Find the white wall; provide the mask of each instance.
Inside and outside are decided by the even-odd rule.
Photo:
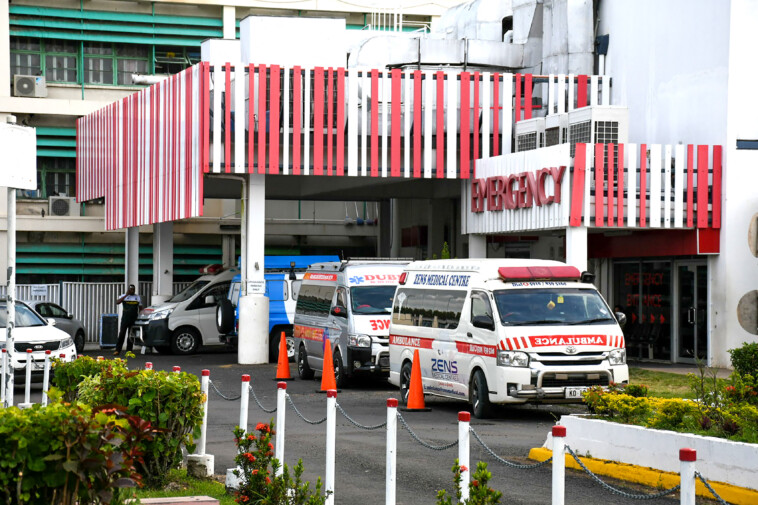
[[[737,319],[737,305],[744,294],[758,288],[758,260],[750,251],[748,240],[750,220],[758,211],[758,150],[736,150],[736,140],[758,140],[758,99],[755,89],[758,78],[758,71],[754,63],[754,51],[758,44],[758,3],[747,0],[731,0],[731,25],[729,45],[729,78],[725,148],[724,199],[721,241],[721,254],[715,259],[712,289],[712,299],[714,307],[713,330],[717,338],[712,338],[712,351],[715,358],[722,356],[728,365],[728,355],[724,357],[726,349],[737,347],[744,342],[757,342],[758,338],[741,327]]]
[[[727,60],[729,53],[729,3],[725,1],[701,0],[644,0],[606,1],[600,3],[598,35],[610,34],[609,52],[606,61],[606,73],[612,77],[612,92],[611,103],[628,106],[630,124],[629,143],[679,143],[724,144],[726,139]]]

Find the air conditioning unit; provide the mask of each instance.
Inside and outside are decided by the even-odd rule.
[[[14,96],[21,97],[43,98],[47,96],[46,80],[44,76],[22,75],[14,75]]]
[[[55,196],[49,198],[49,216],[80,216],[80,204],[76,202],[76,198],[74,197]]]
[[[515,124],[515,131],[516,147],[515,152],[520,152],[538,149],[544,147],[545,125],[545,117],[539,117],[520,121]]]
[[[595,106],[577,109],[568,113],[569,142],[571,143],[571,154],[573,158],[576,143],[611,143],[616,144],[628,142],[628,111],[627,107],[609,106]]]
[[[552,114],[545,117],[545,141],[544,146],[547,147],[564,143],[568,143],[568,130],[569,120],[567,112],[560,114]]]

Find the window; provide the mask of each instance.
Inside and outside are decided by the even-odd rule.
[[[149,48],[145,46],[104,43],[85,43],[84,48],[84,62],[83,67],[85,84],[118,85],[132,85],[132,74],[143,74],[149,72]]]
[[[38,186],[42,191],[42,197],[46,198],[50,196],[74,196],[76,192],[75,158],[52,158],[40,157],[38,160]]]
[[[457,328],[466,296],[466,291],[460,290],[441,291],[430,289],[399,289],[395,298],[392,320],[393,324],[445,329],[453,329]]]
[[[486,316],[493,320],[492,309],[487,294],[483,292],[472,292],[471,299],[471,321],[473,322],[474,318],[478,316]]]
[[[301,285],[301,288],[298,297],[296,312],[300,313],[304,315],[319,316],[328,315],[335,290],[335,286],[324,286],[309,284]]]
[[[47,80],[53,82],[66,82],[75,83],[78,81],[77,76],[77,68],[78,44],[72,41],[54,40],[44,40],[45,64],[45,75]]]
[[[363,286],[351,288],[352,303],[352,307],[354,314],[389,314],[391,310],[396,287],[397,286],[392,285],[388,286]]]
[[[215,284],[209,287],[196,298],[187,308],[187,310],[191,310],[203,308],[214,307],[219,304],[221,300],[226,298],[228,294],[231,283],[231,281]],[[206,299],[209,295],[213,297],[213,303],[206,303]]]
[[[10,41],[11,73],[14,75],[42,75],[42,50],[39,39],[23,37],[11,37]]]
[[[530,133],[522,134],[517,137],[517,148],[518,152],[521,152],[529,150],[533,150],[537,148],[537,135],[535,131]]]
[[[284,301],[288,299],[288,288],[287,284],[285,280],[266,280],[266,288],[265,295],[272,301]]]

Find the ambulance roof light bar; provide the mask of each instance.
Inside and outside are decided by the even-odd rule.
[[[534,266],[530,267],[499,267],[498,274],[503,281],[515,282],[532,281],[578,281],[582,277],[578,269],[572,266]]]

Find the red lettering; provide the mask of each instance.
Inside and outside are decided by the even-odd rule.
[[[546,189],[546,183],[547,179],[551,172],[552,169],[544,168],[539,170],[537,174],[538,190],[538,200],[542,206],[542,204],[551,204],[554,200],[554,196],[548,196]]]
[[[525,172],[526,175],[527,191],[525,195],[525,206],[530,208],[533,204],[533,202],[540,206],[542,205],[542,201],[539,197],[539,191],[538,187],[537,180],[534,173],[530,172]]]
[[[550,170],[554,183],[554,203],[561,203],[561,196],[562,180],[566,170],[567,166],[561,166],[557,168],[550,166]]]
[[[561,202],[561,186],[566,166],[543,168],[535,172],[523,172],[506,176],[494,176],[483,179],[472,179],[470,208],[473,213],[485,212],[485,202],[488,211],[497,211],[531,207],[535,204],[539,206]],[[548,194],[548,177],[553,179],[554,194]]]

